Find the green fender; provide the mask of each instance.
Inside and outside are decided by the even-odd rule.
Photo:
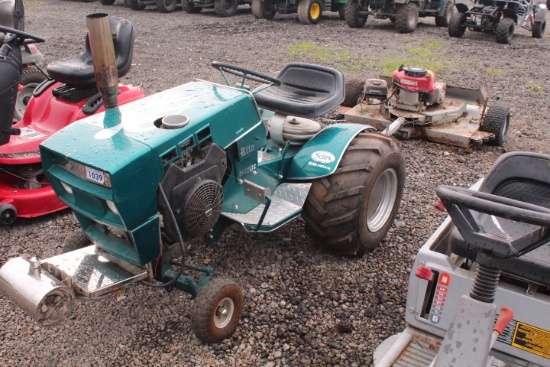
[[[326,176],[333,174],[336,170],[345,151],[350,143],[361,131],[375,129],[369,125],[345,123],[328,126],[321,131],[305,144],[294,157],[288,170],[287,179],[292,180],[308,180]]]

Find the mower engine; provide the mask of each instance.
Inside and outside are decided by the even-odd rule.
[[[446,90],[446,83],[435,81],[435,73],[424,68],[416,67],[401,67],[394,72],[392,77],[397,103],[396,108],[409,111],[418,112],[425,110],[427,106],[436,105],[442,103],[445,98]]]

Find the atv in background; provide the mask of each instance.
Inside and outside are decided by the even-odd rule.
[[[546,4],[537,4],[532,1],[522,0],[518,1],[494,0],[480,0],[475,2],[472,8],[468,9],[467,5],[462,3],[456,5],[458,12],[453,15],[449,24],[449,35],[452,37],[462,37],[467,29],[479,32],[491,33],[496,35],[496,42],[503,44],[509,44],[513,37],[514,30],[516,25],[531,31],[533,38],[542,38],[544,34],[546,26],[546,15],[548,10]]]
[[[323,11],[339,12],[340,19],[344,19],[345,13],[346,0],[286,0],[252,0],[252,12],[256,19],[263,19],[272,20],[277,12],[281,14],[287,14],[298,13],[298,17],[301,23],[306,24],[316,24],[320,21]]]
[[[244,4],[251,5],[251,0],[182,0],[182,6],[185,12],[192,14],[200,12],[204,8],[213,8],[218,16],[222,17],[226,17],[235,15],[237,11],[238,6]]]
[[[348,25],[353,28],[360,28],[364,26],[369,16],[371,16],[375,19],[390,19],[395,25],[398,31],[402,33],[411,33],[416,29],[419,17],[426,17],[431,16],[435,17],[435,22],[438,27],[447,27],[454,12],[454,0],[437,0],[429,1],[407,0],[351,0],[346,4],[345,11],[345,20]]]
[[[145,9],[147,5],[157,6],[158,10],[162,13],[170,13],[176,10],[178,4],[181,0],[123,0],[126,6],[133,10],[141,10]],[[113,5],[115,2],[115,0],[100,0],[101,5]]]

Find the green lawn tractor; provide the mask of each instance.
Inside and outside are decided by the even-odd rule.
[[[344,100],[344,76],[338,71],[327,67],[296,63],[286,65],[275,78],[232,65],[213,63],[228,83],[224,85],[203,81],[194,81],[78,121],[49,138],[40,146],[44,170],[57,195],[72,209],[85,234],[63,254],[46,259],[11,258],[0,269],[0,290],[44,325],[57,323],[70,312],[73,299],[96,299],[111,294],[127,284],[140,281],[150,286],[179,288],[196,298],[191,314],[193,331],[204,342],[217,342],[231,335],[236,329],[243,307],[243,292],[234,281],[222,278],[212,279],[213,268],[187,264],[186,248],[195,241],[215,242],[230,225],[252,232],[271,232],[301,215],[307,230],[315,242],[342,254],[356,255],[374,249],[385,236],[397,212],[404,188],[405,166],[399,142],[363,124],[336,124],[325,127],[310,118],[317,117],[338,106]],[[104,101],[112,102],[116,97],[109,83],[98,82]],[[262,84],[251,92],[245,85],[245,81]],[[240,81],[234,85],[229,74],[237,75]]]
[[[432,1],[416,0],[349,0],[345,9],[345,20],[349,27],[356,28],[360,28],[364,26],[369,16],[378,19],[390,19],[395,25],[398,31],[402,33],[412,33],[417,27],[419,17],[435,17],[435,22],[437,26],[444,27],[448,26],[455,8],[453,0],[436,0]]]
[[[345,7],[347,0],[285,0],[252,0],[252,14],[258,19],[262,19],[272,20],[277,12],[281,14],[287,14],[298,13],[298,17],[301,23],[306,24],[316,24],[320,21],[323,11],[339,12],[340,19],[344,19],[345,15]]]

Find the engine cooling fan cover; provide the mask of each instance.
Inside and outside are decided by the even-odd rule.
[[[220,216],[223,203],[223,191],[221,185],[215,181],[206,179],[201,181],[193,186],[189,191],[185,197],[182,213],[182,219],[184,231],[189,235],[196,237],[206,234],[214,225]]]

